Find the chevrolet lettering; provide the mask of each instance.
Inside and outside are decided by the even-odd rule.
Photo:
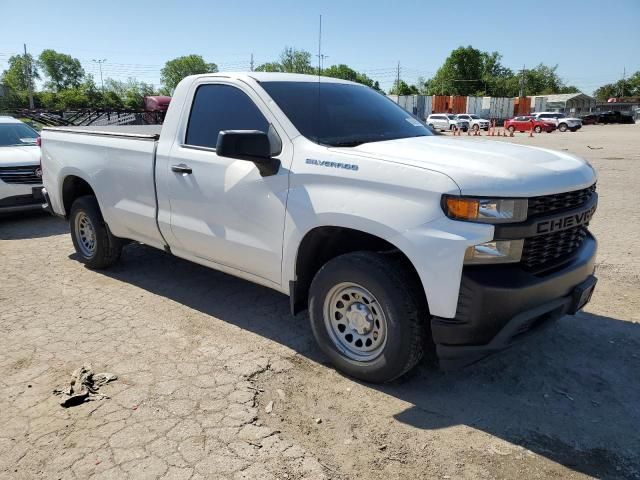
[[[554,232],[589,223],[595,212],[597,206],[595,205],[589,209],[582,212],[555,219],[543,221],[537,224],[537,233],[544,234],[542,233]]]

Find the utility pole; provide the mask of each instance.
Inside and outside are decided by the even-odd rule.
[[[397,98],[397,102],[399,105],[400,87],[400,71],[401,73],[400,61],[398,61],[397,68],[396,82]]]
[[[92,61],[98,64],[100,73],[101,87],[101,88],[104,93],[104,87],[102,71],[102,64],[108,60],[104,59],[101,59],[97,60],[93,59]]]
[[[30,58],[27,53],[27,48],[25,43],[24,48],[25,72],[27,81],[29,104],[30,109],[33,110],[34,108],[33,92],[32,77],[31,63]]]
[[[252,52],[251,54],[250,67],[250,71],[254,71],[254,56]]]
[[[620,97],[624,97],[625,80],[626,74],[626,67],[627,66],[623,67],[623,72],[621,84],[621,88]]]
[[[523,69],[521,71],[521,75],[519,93],[519,97],[524,97],[525,87],[525,77],[526,65],[523,65]]]

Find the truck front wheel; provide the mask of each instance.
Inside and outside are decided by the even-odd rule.
[[[309,306],[311,325],[315,337],[321,349],[329,358],[336,368],[351,376],[368,382],[381,383],[396,379],[414,367],[423,356],[428,312],[419,298],[417,287],[406,266],[390,256],[371,252],[356,252],[339,256],[326,263],[315,276],[310,289]]]
[[[69,217],[72,240],[80,261],[91,268],[98,269],[106,268],[117,262],[120,256],[123,244],[122,240],[111,234],[101,214],[97,200],[94,196],[88,195],[77,198],[72,205]]]

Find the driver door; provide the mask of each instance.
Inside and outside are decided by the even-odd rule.
[[[277,284],[281,282],[282,243],[286,198],[288,190],[288,162],[282,162],[278,172],[274,175],[262,177],[255,164],[249,161],[229,158],[218,155],[215,149],[219,132],[223,130],[257,130],[268,132],[272,126],[268,109],[251,89],[242,90],[236,86],[222,82],[201,84],[196,87],[183,142],[176,141],[164,166],[170,205],[170,227],[175,245],[171,245],[172,251],[177,255],[189,258],[195,257],[266,279]],[[281,161],[284,154],[274,152]],[[292,152],[288,147],[285,151],[289,157]]]

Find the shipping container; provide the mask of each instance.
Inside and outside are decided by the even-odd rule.
[[[410,95],[404,96],[388,95],[389,98],[411,114],[424,121],[431,112],[432,99],[430,96],[418,95]]]
[[[529,115],[531,111],[531,103],[528,97],[516,97],[514,100],[514,112],[516,116],[523,115]]]
[[[450,112],[455,114],[466,113],[467,100],[467,96],[450,96]]]
[[[529,97],[531,101],[530,104],[531,108],[531,112],[542,112],[546,111],[546,108],[547,98],[542,96],[532,96],[534,97]]]
[[[482,97],[467,97],[467,101],[466,112],[463,113],[475,114],[482,117],[482,101],[483,101]]]
[[[505,97],[482,97],[482,117],[487,119],[501,121],[512,117],[514,113],[514,99]]]
[[[449,112],[449,108],[450,96],[432,96],[432,113],[445,113]]]

